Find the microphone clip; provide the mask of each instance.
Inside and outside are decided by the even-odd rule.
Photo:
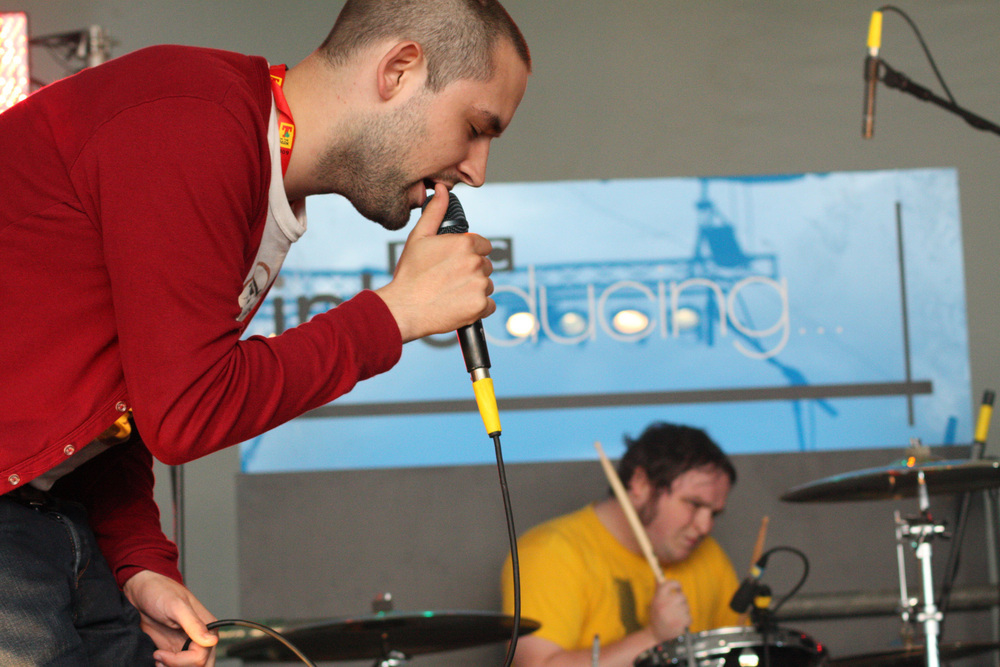
[[[755,594],[751,604],[750,617],[751,623],[759,632],[764,633],[772,631],[776,626],[774,610],[771,609],[771,590],[769,586],[758,582],[755,589]]]
[[[765,610],[769,605],[771,594],[771,590],[769,586],[763,583],[757,578],[751,576],[744,579],[730,604],[730,608],[734,611],[740,614],[744,614],[751,610],[751,614],[761,609],[760,604],[763,603]]]

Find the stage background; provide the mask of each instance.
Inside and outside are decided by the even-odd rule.
[[[880,87],[874,140],[860,140],[864,43],[873,3],[849,0],[834,3],[709,1],[700,3],[584,0],[507,1],[532,46],[536,66],[527,96],[510,130],[491,152],[491,181],[517,183],[587,180],[747,175],[895,169],[955,168],[959,181],[971,378],[969,417],[984,390],[1000,383],[1000,337],[996,304],[1000,154],[997,137],[974,130],[948,112]],[[329,616],[364,613],[376,587],[397,592],[397,609],[486,607],[496,598],[494,569],[505,546],[494,468],[488,466],[239,476],[239,453],[234,449],[186,466],[188,579],[192,588],[218,616]],[[824,507],[784,505],[775,500],[788,485],[889,461],[895,449],[739,456],[742,479],[718,532],[740,568],[745,566],[761,513],[771,514],[772,544],[793,544],[815,559],[810,592],[892,589],[895,567],[891,544],[891,509],[882,503]],[[341,3],[313,0],[290,3],[200,1],[165,3],[151,0],[24,0],[15,8],[29,11],[32,35],[53,34],[99,23],[117,40],[115,55],[160,42],[195,44],[261,54],[276,62],[295,63],[323,38]],[[996,50],[1000,21],[996,0],[913,0],[902,5],[922,30],[958,103],[990,119],[1000,105]],[[509,471],[519,528],[581,502],[604,489],[598,472],[584,464],[517,464]],[[882,649],[896,638],[894,619],[828,622],[808,630],[840,653]],[[887,13],[882,53],[890,64],[935,90],[934,76],[903,19]],[[970,637],[987,625],[980,613],[969,623],[948,619],[945,638]],[[33,50],[36,78],[50,81],[64,72],[46,53]],[[444,654],[414,664],[475,664]],[[982,575],[974,546],[964,567],[972,578]],[[981,522],[972,525],[967,544],[982,545]]]
[[[478,190],[457,187],[474,227],[493,241],[497,313],[484,321],[505,434],[505,459],[511,463],[596,459],[593,440],[605,442],[610,456],[619,454],[623,430],[637,435],[645,424],[660,419],[704,427],[732,454],[903,446],[915,437],[928,444],[968,443],[972,433],[957,176],[953,169],[835,173],[717,179],[634,179],[487,185]],[[410,345],[394,371],[362,383],[346,396],[249,442],[241,448],[243,472],[489,464],[494,454],[485,447],[454,332]],[[379,288],[392,278],[392,262],[405,240],[405,230],[390,234],[363,219],[341,197],[327,196],[309,202],[311,239],[292,248],[275,285],[246,333],[271,336],[357,294],[363,287]],[[509,334],[504,325],[516,314],[529,314],[536,326],[522,338]],[[619,331],[613,324],[623,310],[645,318],[634,330]]]

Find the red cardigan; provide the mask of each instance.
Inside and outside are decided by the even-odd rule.
[[[356,382],[391,368],[402,354],[399,330],[383,302],[369,291],[276,337],[243,339],[237,299],[259,243],[266,217],[271,160],[266,139],[271,100],[267,63],[261,58],[190,47],[166,46],[139,50],[44,88],[0,115],[0,393],[0,494],[24,484],[78,451],[129,409],[145,443],[111,450],[75,472],[66,482],[87,504],[102,547],[121,583],[141,567],[179,578],[152,499],[151,454],[166,464],[181,464],[253,437],[351,390]]]

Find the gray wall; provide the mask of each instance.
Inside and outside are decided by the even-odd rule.
[[[864,142],[859,138],[864,43],[869,13],[878,3],[843,0],[837,2],[708,0],[703,2],[653,0],[507,0],[532,46],[536,69],[515,123],[493,150],[489,176],[495,181],[687,176],[951,166],[959,169],[974,398],[1000,382],[999,340],[994,295],[998,249],[996,222],[1000,137],[974,130],[952,115],[896,91],[879,89],[875,140]],[[264,55],[274,62],[296,63],[323,38],[341,3],[310,0],[292,3],[208,0],[21,0],[19,7],[30,12],[32,35],[56,33],[98,24],[118,40],[115,56],[154,43],[170,42],[211,46]],[[191,587],[220,616],[267,614],[306,615],[315,597],[316,572],[291,569],[283,591],[256,587],[249,569],[275,540],[260,534],[237,541],[237,453],[232,450],[186,466],[188,576]],[[420,593],[399,606],[459,607],[474,600],[453,594],[452,576],[460,580],[472,570],[428,573],[412,565],[434,566],[426,554],[402,561],[396,548],[386,547],[388,525],[372,520],[367,503],[344,504],[344,496],[310,496],[329,486],[356,489],[362,476],[336,474],[292,480],[284,488],[301,487],[302,497],[268,497],[292,534],[284,541],[322,557],[334,569],[338,558],[359,558],[359,545],[368,545],[360,582],[396,570],[426,581]],[[953,93],[961,105],[995,121],[1000,120],[1000,72],[997,67],[1000,7],[996,0],[912,0],[902,5],[922,30]],[[880,512],[861,522],[852,513],[777,506],[773,513],[774,543],[800,540],[799,533],[781,533],[807,516],[814,518],[813,532],[830,535],[828,567],[851,563],[849,543],[883,541],[886,528]],[[493,503],[491,470],[456,470],[379,473],[379,487],[404,506],[428,495],[424,485],[433,483],[442,509],[463,505],[472,479],[484,478],[483,508]],[[483,542],[500,547],[501,516],[449,520],[428,511],[415,526],[421,539],[448,545]],[[887,13],[882,55],[894,66],[930,88],[938,88],[912,34],[901,18]],[[765,457],[761,470],[788,469],[787,482],[858,468],[871,454],[838,455],[815,470],[815,458]],[[739,489],[744,507],[772,507],[786,480],[763,487],[745,472]],[[246,532],[261,526],[252,511],[262,499],[250,493],[282,480],[262,477],[240,482]],[[515,481],[511,479],[521,528],[531,524],[538,495]],[[359,614],[373,592],[361,585],[340,591],[337,599]],[[840,589],[892,583],[864,580],[865,569],[841,565]],[[33,52],[36,76],[50,81],[62,71],[44,51]],[[327,514],[342,530],[320,543],[311,538]],[[738,564],[747,559],[746,529],[728,545]],[[568,495],[549,499],[550,507],[569,505],[578,498]],[[535,480],[560,471],[542,468],[524,474]],[[467,586],[491,591],[496,582],[476,580]],[[304,498],[312,501],[309,513],[292,512]],[[430,596],[435,587],[449,595]]]

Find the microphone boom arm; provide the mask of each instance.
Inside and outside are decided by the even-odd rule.
[[[1000,126],[973,113],[961,107],[949,100],[942,98],[923,86],[914,82],[904,74],[894,69],[886,63],[884,59],[880,59],[880,70],[884,72],[879,79],[884,85],[907,93],[921,100],[933,103],[961,117],[969,124],[977,129],[1000,134]]]

